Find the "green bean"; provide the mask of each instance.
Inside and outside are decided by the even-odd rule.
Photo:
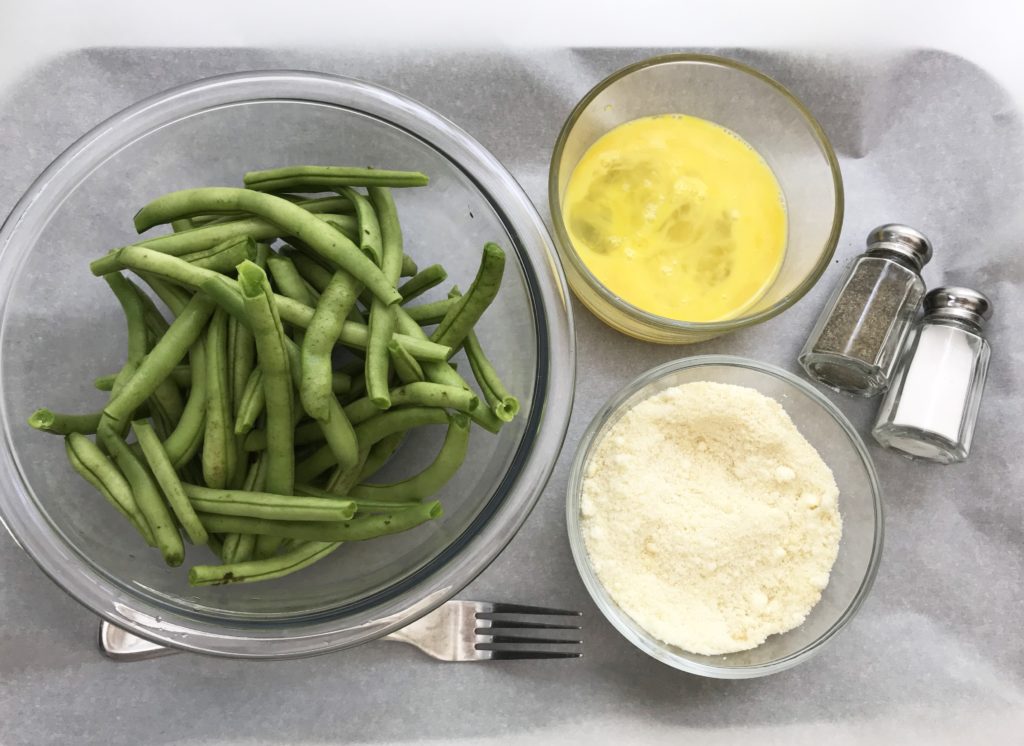
[[[178,365],[170,373],[169,378],[174,384],[180,388],[188,388],[191,384],[191,371],[188,365]],[[116,374],[109,374],[98,377],[94,380],[94,386],[97,390],[104,391],[111,391]]]
[[[240,534],[235,533],[226,535],[223,560],[227,564],[250,561],[255,547],[256,536],[251,534]],[[231,543],[230,548],[231,552],[229,554],[229,540]]]
[[[206,338],[207,390],[207,408],[202,453],[203,478],[206,484],[218,488],[224,488],[236,473],[238,454],[232,424],[230,384],[227,356],[227,313],[222,309],[217,309],[211,318]]]
[[[308,456],[299,461],[295,467],[295,478],[299,481],[312,481],[329,469],[339,466],[337,459],[329,445],[324,445]]]
[[[189,291],[167,280],[159,275],[143,271],[135,271],[151,288],[171,311],[174,316],[179,316],[192,296]]]
[[[247,259],[252,260],[256,257],[256,243],[251,236],[239,236],[227,240],[210,248],[182,255],[181,259],[201,268],[224,273],[232,272],[240,262]]]
[[[172,567],[180,565],[184,556],[184,547],[172,517],[153,480],[148,471],[124,441],[113,425],[107,427],[100,426],[98,436],[129,483],[137,505],[149,528],[157,547],[161,552],[166,563]]]
[[[384,438],[376,443],[371,447],[358,475],[357,482],[362,482],[378,472],[388,461],[397,450],[405,438],[406,432],[398,432]],[[353,485],[346,492],[351,493]]]
[[[116,422],[123,423],[168,375],[182,359],[194,342],[198,339],[215,307],[214,301],[202,295],[198,295],[191,299],[181,313],[170,326],[168,331],[147,355],[121,390],[115,393],[103,412]]]
[[[329,213],[343,215],[353,213],[353,207],[345,198],[338,195],[322,198],[307,199],[293,195],[279,194],[279,196],[293,202],[308,212],[313,213]],[[198,216],[192,219],[194,227],[208,225],[213,222],[223,222],[234,219],[245,217],[245,213],[236,211],[229,214]]]
[[[281,198],[248,190],[228,187],[213,187],[179,191],[164,195],[145,206],[135,216],[135,227],[141,232],[155,225],[199,209],[241,209],[267,219],[285,229],[287,233],[301,239],[319,253],[349,272],[362,282],[384,303],[395,303],[401,299],[393,285],[389,283],[378,267],[355,246],[345,235],[299,207]]]
[[[364,499],[347,498],[356,506],[357,515],[361,512],[368,512],[376,510],[391,511],[414,507],[421,503],[414,501],[401,502],[395,501],[380,501]],[[308,484],[296,484],[296,493],[310,497],[329,498],[336,498],[337,496],[327,491]]]
[[[509,393],[505,387],[492,364],[486,356],[475,333],[471,330],[466,336],[464,346],[473,374],[484,395],[486,401],[496,416],[505,423],[513,420],[520,408],[519,400]]]
[[[296,250],[292,253],[287,254],[291,259],[302,277],[314,287],[318,292],[323,293],[333,276],[331,271],[320,264],[312,258]]]
[[[208,534],[207,546],[211,551],[219,560],[223,561],[224,553],[223,543],[218,537],[212,534]]]
[[[202,292],[212,298],[228,312],[234,316],[244,319],[240,296],[229,280],[221,275],[215,275],[204,282],[200,288]],[[400,334],[395,336],[417,360],[445,360],[451,353],[451,348],[431,342],[415,323],[420,336],[415,338],[406,334]],[[274,303],[283,322],[304,329],[308,327],[316,310],[282,295],[272,295]],[[368,331],[367,326],[346,320],[338,337],[340,343],[356,349],[364,349],[367,343]]]
[[[439,264],[433,264],[421,270],[399,287],[398,289],[403,298],[402,302],[406,303],[416,298],[447,279],[447,271]]]
[[[400,272],[400,277],[411,277],[417,274],[418,270],[418,267],[415,261],[408,255],[402,255],[402,262]]]
[[[297,426],[293,436],[295,447],[321,443],[325,440],[321,423],[315,420],[311,420]],[[244,449],[249,452],[257,452],[265,450],[267,441],[265,430],[253,430],[246,435],[244,442]]]
[[[112,289],[125,316],[127,331],[127,353],[126,362],[116,377],[112,389],[111,399],[115,398],[134,376],[147,353],[148,341],[145,319],[145,307],[135,285],[117,272],[104,278],[108,285]],[[97,428],[97,432],[104,424],[113,426],[114,422],[105,408]],[[127,429],[128,422],[117,422],[119,432],[123,434]],[[148,395],[134,405],[132,411],[143,403]]]
[[[365,375],[368,398],[380,409],[390,408],[389,383],[390,359],[388,348],[395,330],[395,312],[391,306],[378,299],[371,302],[369,321],[369,335],[366,348]],[[372,187],[368,190],[373,209],[365,211],[372,216],[375,211],[378,223],[367,233],[380,238],[381,271],[393,287],[398,284],[403,254],[403,239],[395,205],[389,188]]]
[[[369,168],[329,166],[292,166],[247,172],[242,180],[247,188],[262,191],[334,191],[343,186],[376,186],[415,187],[428,185],[429,179],[424,173],[405,171],[392,171]]]
[[[358,243],[361,250],[379,266],[383,267],[383,243],[380,225],[373,205],[365,196],[346,186],[338,187],[338,192],[350,200],[354,207],[358,223]]]
[[[163,446],[171,462],[176,469],[180,469],[190,462],[198,450],[205,432],[205,426],[207,403],[207,369],[205,340],[201,338],[192,344],[189,354],[190,360],[191,387],[181,417],[173,430],[164,441]]]
[[[360,448],[356,465],[347,468],[339,466],[334,469],[325,484],[326,491],[334,495],[345,497],[350,489],[358,482],[361,473],[368,458],[371,448]]]
[[[409,307],[405,309],[409,317],[421,325],[428,325],[440,323],[451,308],[458,303],[458,298],[448,298],[441,300]]]
[[[254,335],[265,395],[266,425],[268,437],[266,490],[270,492],[285,495],[291,494],[294,477],[292,390],[290,362],[285,343],[285,337],[266,275],[258,266],[250,262],[244,262],[238,267],[239,281],[247,315]]]
[[[244,386],[235,420],[234,431],[236,435],[243,436],[250,432],[254,426],[256,421],[263,411],[265,404],[265,392],[263,386],[263,374],[261,368],[257,367],[252,370]]]
[[[400,381],[404,384],[425,380],[425,375],[418,361],[396,340],[392,338],[388,345],[388,352],[391,363]]]
[[[332,371],[331,376],[331,391],[336,395],[346,394],[352,388],[352,379],[350,375],[341,371]]]
[[[60,435],[68,435],[72,433],[87,434],[96,433],[102,416],[102,412],[83,414],[70,414],[53,411],[44,407],[35,411],[28,419],[28,424],[40,431]],[[148,407],[144,405],[132,414],[136,417],[148,416]]]
[[[225,535],[222,545],[221,559],[224,564],[231,564],[241,560],[237,560],[240,539],[243,535],[235,533]]]
[[[229,239],[247,236],[258,242],[277,239],[288,234],[288,230],[261,218],[255,217],[244,217],[239,219],[209,225],[178,233],[174,233],[152,238],[133,244],[174,256],[179,256],[211,248]],[[121,269],[116,256],[117,249],[89,264],[94,275],[100,275]],[[333,225],[347,227],[351,235],[355,235],[355,219],[346,215],[319,214],[314,216],[318,220],[331,219]]]
[[[65,448],[70,463],[81,476],[92,485],[120,512],[131,522],[150,545],[155,545],[151,531],[140,511],[133,495],[130,485],[118,469],[97,445],[80,433],[69,433],[65,439]]]
[[[439,518],[443,513],[440,502],[432,501],[375,515],[358,516],[346,521],[331,522],[321,521],[281,521],[201,513],[200,517],[208,531],[223,533],[237,532],[310,541],[361,541],[409,530],[427,521]]]
[[[224,515],[244,516],[272,520],[318,521],[336,521],[347,520],[354,515],[356,507],[353,502],[335,497],[329,500],[302,496],[273,494],[262,492],[214,489],[186,483],[184,489],[195,508],[203,512]]]
[[[333,399],[331,371],[331,353],[345,323],[345,319],[359,292],[360,282],[346,272],[339,270],[334,275],[320,298],[301,344],[301,376],[299,388],[303,406],[310,415],[319,420],[327,421],[329,417],[329,400]],[[352,450],[353,456],[356,449],[353,441]]]
[[[357,437],[361,447],[368,448],[374,444],[392,433],[432,424],[447,424],[448,416],[445,410],[435,407],[413,406],[379,413],[355,426]]]
[[[497,244],[489,243],[484,246],[483,255],[477,274],[470,288],[466,293],[446,315],[431,337],[433,340],[456,349],[461,345],[464,339],[496,296],[500,288],[505,262],[505,253]]]
[[[422,500],[435,494],[452,478],[464,461],[468,449],[469,435],[469,418],[462,413],[449,416],[449,427],[443,444],[434,462],[420,473],[410,478],[390,484],[357,484],[349,493],[356,497],[380,501],[395,500],[401,501]]]
[[[480,400],[474,393],[461,387],[427,382],[413,382],[396,388],[391,391],[391,396],[393,407],[409,406],[435,408],[449,408],[471,414],[478,406]],[[380,414],[366,397],[345,406],[345,411],[349,419],[357,428],[364,423]],[[403,410],[393,409],[388,411],[398,412]],[[359,445],[365,445],[361,439]]]
[[[206,544],[208,536],[189,500],[175,471],[174,467],[155,432],[149,424],[143,421],[135,420],[132,426],[150,469],[178,521],[193,544]]]
[[[268,257],[267,265],[275,286],[282,295],[309,306],[316,306],[316,300],[309,291],[302,277],[290,257],[274,254]]]
[[[185,231],[195,227],[193,221],[189,218],[183,218],[178,220],[172,221],[170,225],[173,232],[178,233]]]
[[[241,405],[245,385],[255,366],[255,342],[251,332],[243,323],[233,316],[229,316],[228,327],[228,350],[229,380],[231,395],[231,416],[230,430],[234,432]],[[244,478],[246,466],[243,456],[242,438],[236,433],[235,443],[238,454],[236,470],[233,479],[229,482],[229,486],[238,486]]]
[[[336,542],[306,542],[295,547],[285,554],[267,559],[243,561],[216,566],[198,565],[189,569],[189,584],[195,586],[214,585],[241,582],[252,582],[279,578],[304,568],[325,557],[341,545]]]

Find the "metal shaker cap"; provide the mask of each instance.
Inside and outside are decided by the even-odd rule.
[[[950,318],[968,322],[980,328],[991,318],[993,311],[992,301],[981,292],[969,288],[956,286],[948,286],[932,289],[925,297],[923,302],[925,315],[935,318]]]
[[[880,226],[871,231],[867,239],[868,252],[885,252],[894,253],[907,259],[919,270],[932,258],[932,245],[928,238],[918,230],[905,225],[892,223]]]

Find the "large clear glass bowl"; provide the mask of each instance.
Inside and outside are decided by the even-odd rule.
[[[739,62],[709,55],[673,54],[652,58],[621,69],[596,85],[577,105],[563,126],[554,148],[549,171],[549,202],[557,248],[574,294],[601,320],[620,331],[648,341],[669,344],[694,343],[767,320],[794,304],[817,282],[833,255],[840,233],[844,209],[842,179],[837,159],[825,131],[802,103],[779,82]],[[774,172],[785,197],[788,217],[788,239],[782,266],[766,293],[742,315],[718,322],[685,322],[654,315],[618,297],[595,278],[575,251],[564,222],[562,207],[568,181],[577,163],[594,142],[616,126],[641,117],[676,113],[704,118],[732,130],[758,151]]]
[[[777,367],[744,358],[720,355],[708,355],[681,359],[653,368],[617,392],[596,415],[583,437],[571,470],[567,496],[567,525],[573,557],[586,587],[601,612],[626,639],[651,656],[675,668],[707,677],[734,679],[758,677],[791,668],[818,651],[850,621],[871,589],[880,560],[883,542],[883,518],[880,487],[870,454],[851,423],[830,401],[808,383]],[[665,389],[697,380],[747,386],[780,402],[804,437],[811,443],[831,469],[839,489],[838,504],[843,526],[839,552],[821,599],[801,626],[780,635],[773,635],[755,649],[717,656],[697,655],[655,639],[615,604],[595,573],[581,532],[580,507],[583,477],[589,457],[600,439],[631,407]]]
[[[241,657],[299,656],[346,647],[386,634],[438,606],[472,580],[510,541],[539,496],[561,447],[571,407],[575,367],[573,330],[565,282],[542,221],[518,184],[492,155],[453,124],[408,98],[360,81],[302,72],[280,71],[227,75],[183,86],[138,103],[96,127],[61,155],[33,184],[0,230],[0,425],[0,515],[13,536],[53,580],[93,611],[141,636],[189,650]],[[501,293],[480,323],[480,338],[508,385],[522,400],[522,414],[496,436],[480,431],[473,436],[465,466],[439,496],[445,517],[404,534],[345,546],[324,561],[291,577],[264,583],[191,589],[187,582],[187,565],[212,560],[205,547],[190,548],[184,567],[170,569],[67,464],[61,439],[31,430],[25,420],[36,406],[78,412],[100,409],[106,396],[92,389],[93,378],[118,369],[126,348],[122,315],[106,284],[89,274],[89,260],[135,239],[131,219],[140,206],[164,192],[193,186],[238,185],[245,170],[300,163],[349,164],[420,170],[432,177],[428,188],[395,191],[408,251],[423,265],[441,261],[464,288],[471,282],[484,241],[496,240],[510,256]],[[405,471],[421,467],[436,450],[444,431],[429,427],[412,435],[402,449]]]

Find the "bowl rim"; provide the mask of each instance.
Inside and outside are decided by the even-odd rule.
[[[792,668],[815,654],[850,622],[868,596],[878,571],[884,543],[884,514],[881,487],[873,460],[862,438],[849,420],[835,404],[810,383],[775,365],[733,355],[710,354],[677,359],[651,368],[616,391],[594,416],[582,436],[571,466],[566,495],[566,525],[573,560],[589,595],[601,613],[627,641],[657,660],[682,671],[710,678],[741,679],[760,677]],[[844,431],[868,474],[874,510],[874,533],[871,554],[864,577],[849,605],[823,634],[798,651],[767,663],[747,666],[718,666],[699,663],[673,653],[643,630],[613,601],[594,571],[583,539],[579,513],[584,469],[599,433],[622,409],[626,402],[636,394],[667,376],[682,370],[710,366],[743,368],[774,377],[794,387],[824,409]]]
[[[795,94],[774,78],[742,62],[719,55],[679,52],[659,55],[630,64],[612,73],[593,86],[574,107],[559,131],[549,164],[548,185],[548,201],[556,248],[560,256],[601,300],[627,316],[661,333],[678,337],[713,336],[763,322],[783,312],[797,302],[815,285],[830,263],[839,241],[845,210],[844,188],[840,166],[830,139],[817,119]],[[567,140],[585,109],[608,87],[621,79],[646,68],[674,63],[691,63],[725,67],[749,75],[773,88],[792,104],[813,132],[829,167],[835,192],[832,225],[821,254],[811,272],[789,293],[770,307],[756,313],[713,322],[687,322],[652,314],[620,298],[601,283],[579,257],[567,232],[559,198],[559,181],[560,163]]]
[[[475,534],[465,540],[459,562],[447,562],[423,579],[415,599],[404,592],[369,610],[378,612],[371,618],[311,615],[292,620],[273,618],[259,631],[241,621],[213,620],[179,614],[111,580],[91,564],[83,562],[39,509],[15,454],[16,437],[5,401],[0,397],[0,521],[17,543],[56,584],[94,613],[148,640],[190,651],[238,658],[289,658],[329,652],[378,638],[406,625],[441,605],[481,573],[515,536],[539,498],[553,470],[569,424],[575,381],[575,332],[566,280],[545,225],[524,190],[497,158],[461,128],[417,101],[384,87],[354,78],[300,70],[250,70],[199,79],[146,97],[98,123],[61,152],[34,180],[0,227],[0,320],[6,316],[12,285],[48,220],[47,216],[97,167],[125,146],[170,123],[229,105],[267,100],[322,104],[363,112],[399,128],[441,153],[468,177],[494,209],[510,237],[523,270],[537,337],[538,356],[534,400],[524,433],[495,494],[504,493],[503,499],[491,509],[494,495],[458,538],[462,538],[487,514]],[[415,576],[432,561],[411,570]],[[368,604],[381,590],[360,601]],[[8,325],[1,324],[0,343]]]

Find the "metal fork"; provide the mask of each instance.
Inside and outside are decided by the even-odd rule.
[[[528,630],[580,630],[581,626],[558,618],[581,617],[581,612],[503,603],[450,600],[434,611],[405,627],[380,639],[409,644],[436,659],[455,662],[467,661],[582,657],[582,641],[579,634],[570,636],[534,636]],[[99,643],[103,654],[117,661],[139,661],[183,652],[150,642],[104,620],[100,626]],[[499,618],[507,616],[518,617],[514,619]]]

